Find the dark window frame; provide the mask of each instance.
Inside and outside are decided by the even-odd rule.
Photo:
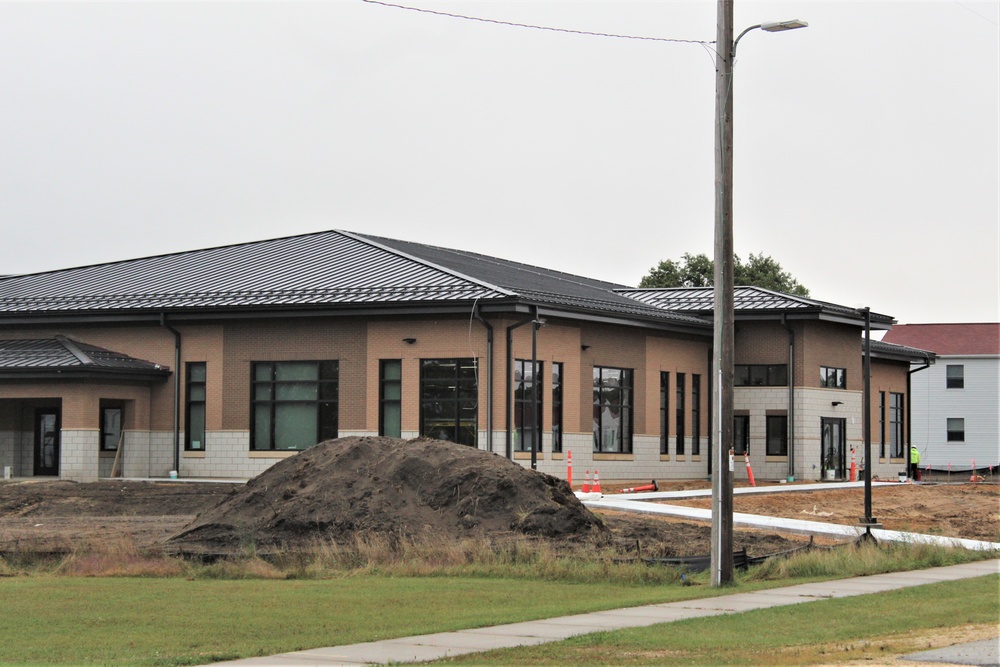
[[[379,364],[379,436],[401,438],[402,434],[402,359],[380,359]],[[398,419],[398,423],[388,424],[386,406],[393,406],[397,408],[395,415]],[[398,369],[398,376],[391,378],[387,376],[387,370],[391,365]],[[387,396],[387,389],[395,393],[395,397]]]
[[[847,389],[847,375],[846,368],[825,366],[820,366],[820,387],[826,388]]]
[[[338,438],[339,427],[339,360],[275,360],[251,362],[251,409],[250,422],[251,428],[250,451],[303,451],[325,440]],[[299,446],[278,447],[278,418],[281,406],[315,406],[316,420],[316,442]],[[316,380],[278,379],[283,366],[286,372],[290,366],[316,365]],[[315,398],[281,398],[279,389],[297,387],[301,388],[311,384],[316,386]],[[258,424],[259,408],[266,408],[268,427],[266,440],[262,438]]]
[[[204,451],[206,447],[205,439],[207,428],[207,362],[187,362],[185,369],[186,375],[185,380],[185,451]],[[191,427],[193,407],[195,412],[201,411],[200,447],[194,447],[194,431]],[[200,379],[192,379],[199,368],[201,372]],[[194,395],[201,395],[200,399],[191,397]]]
[[[563,419],[563,362],[552,362],[551,383],[552,403],[551,452],[560,454],[563,450],[563,431],[562,427]]]
[[[734,456],[741,456],[745,453],[749,454],[750,446],[750,414],[734,414],[733,432]]]
[[[544,362],[536,359],[536,365],[532,369],[532,359],[515,359],[513,384],[514,388],[514,451],[521,452],[532,452],[533,426],[536,414],[540,436],[544,429],[543,416],[544,412],[543,403],[543,386],[541,382],[544,372]],[[542,442],[539,436],[537,453],[543,451]],[[527,380],[527,371],[531,371],[531,379]],[[529,416],[533,420],[530,425],[526,421]]]
[[[734,368],[734,386],[744,387],[763,386],[788,386],[788,364],[736,364]]]
[[[965,425],[965,418],[961,417],[946,417],[946,441],[950,443],[964,443],[966,430]]]
[[[102,400],[99,407],[100,413],[100,451],[114,452],[118,450],[118,445],[124,432],[124,403],[121,401],[106,401]],[[110,432],[108,424],[108,411],[118,413],[118,421],[117,430]],[[108,435],[115,436],[109,439]]]
[[[701,374],[692,374],[692,395],[691,418],[692,423],[691,444],[692,442],[691,452],[692,456],[698,456],[701,452],[700,444],[701,430],[700,420],[701,418]]]
[[[419,420],[421,436],[445,439],[478,448],[478,358],[429,358],[420,360],[420,406]],[[449,375],[435,371],[448,366],[454,366],[454,373]],[[454,407],[449,418],[443,414],[445,407]],[[436,419],[430,412],[440,413]],[[429,394],[432,389],[435,395]]]
[[[950,364],[946,366],[946,389],[965,389],[965,383],[964,364]],[[958,369],[954,374],[953,369]]]
[[[670,372],[660,371],[660,455],[669,455],[669,396]]]
[[[879,405],[878,409],[880,448],[880,458],[884,459],[886,454],[886,391],[879,391]]]
[[[594,453],[633,454],[634,405],[634,369],[608,366],[593,366]],[[605,446],[604,435],[606,431],[604,423],[604,405],[601,399],[605,395],[614,397],[617,392],[618,400],[608,403],[608,409],[613,412],[617,407],[619,416],[619,426],[612,445],[618,447]],[[616,384],[611,384],[611,378],[614,373],[619,373],[621,380]],[[609,376],[605,382],[605,371]]]
[[[765,452],[766,456],[788,457],[788,418],[787,413],[783,414],[766,414],[766,429]]]
[[[686,445],[685,441],[686,433],[686,413],[685,415],[686,405],[685,395],[686,387],[686,373],[676,373],[675,428],[676,432],[675,441],[675,449],[678,456],[686,455]]]
[[[904,458],[905,452],[905,421],[904,394],[890,391],[889,419],[890,453],[890,458]]]

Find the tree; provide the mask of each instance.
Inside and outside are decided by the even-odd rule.
[[[704,254],[693,255],[685,252],[680,261],[668,260],[662,261],[640,280],[639,287],[703,287],[712,286],[714,282],[714,262]],[[791,274],[783,270],[780,264],[770,256],[750,253],[748,262],[743,263],[738,256],[735,257],[734,282],[735,286],[753,286],[799,296],[809,296],[809,290],[798,282]]]

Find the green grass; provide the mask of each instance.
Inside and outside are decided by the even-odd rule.
[[[455,665],[575,665],[628,667],[634,665],[801,665],[856,660],[872,660],[881,665],[894,661],[895,654],[927,648],[905,640],[907,633],[977,624],[997,624],[1000,620],[1000,576],[991,576],[915,587],[877,594],[827,600],[737,614],[689,620],[640,628],[594,634],[538,646],[489,652],[432,663]]]

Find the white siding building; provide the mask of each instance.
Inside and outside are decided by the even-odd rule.
[[[937,364],[911,374],[911,404],[910,408],[911,442],[921,452],[921,467],[936,470],[969,471],[974,466],[981,471],[993,466],[995,475],[1000,464],[1000,323],[976,323],[972,324],[921,324],[897,325],[884,336],[883,341],[931,351],[938,355]]]

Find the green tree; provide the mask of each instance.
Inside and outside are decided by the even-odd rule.
[[[638,287],[705,287],[714,285],[714,261],[704,254],[692,255],[686,252],[679,261],[671,260],[663,260],[642,279]],[[799,296],[809,296],[809,290],[802,285],[775,260],[768,255],[751,253],[746,264],[735,256],[734,281],[735,286],[753,286]]]

